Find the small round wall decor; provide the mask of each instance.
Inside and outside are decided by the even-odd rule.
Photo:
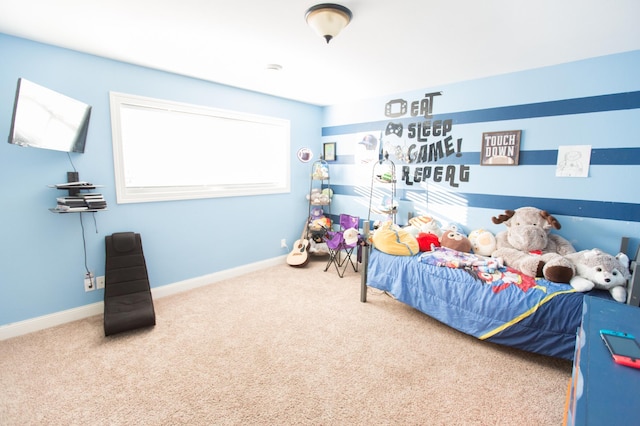
[[[302,162],[309,162],[313,158],[313,154],[311,150],[308,148],[302,148],[298,150],[297,155],[298,159]]]

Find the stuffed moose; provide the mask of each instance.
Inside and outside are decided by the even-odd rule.
[[[505,214],[491,218],[494,224],[504,223],[508,229],[496,234],[496,250],[492,253],[492,257],[503,259],[505,265],[518,270],[531,277],[542,277],[553,282],[569,283],[575,273],[574,264],[563,256],[576,251],[569,241],[558,235],[550,232],[552,228],[560,229],[561,225],[554,217],[547,212],[533,207],[522,207],[515,210],[505,210]]]

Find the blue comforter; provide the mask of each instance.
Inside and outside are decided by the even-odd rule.
[[[568,359],[573,359],[576,332],[581,323],[583,294],[575,292],[570,285],[553,283],[543,279],[504,279],[504,275],[466,264],[437,266],[420,255],[412,256],[397,256],[386,254],[371,247],[368,265],[367,285],[388,292],[398,300],[460,331],[480,339],[545,355]]]

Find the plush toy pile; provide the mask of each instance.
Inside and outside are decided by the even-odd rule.
[[[406,241],[412,239],[417,240],[419,252],[429,252],[439,247],[443,247],[465,253],[471,253],[488,258],[495,249],[496,241],[495,237],[490,231],[483,229],[474,230],[467,236],[466,232],[461,224],[451,222],[443,226],[433,217],[426,215],[411,217],[408,225],[402,228],[395,226],[390,228],[390,223],[374,224],[374,229],[384,229],[383,233],[388,234],[392,228],[395,234],[405,242],[396,248],[397,243],[392,238],[386,239],[379,237],[376,248],[389,254],[396,254],[400,252],[405,255],[416,254],[411,250],[407,250]],[[413,242],[409,247],[414,247]]]
[[[543,277],[549,281],[559,283],[570,283],[577,291],[586,292],[595,288],[608,290],[616,301],[626,302],[626,284],[629,277],[629,258],[623,253],[613,256],[598,249],[586,250],[577,252],[570,242],[552,231],[562,229],[559,221],[546,211],[533,207],[522,207],[515,210],[505,210],[504,214],[491,218],[494,224],[504,224],[507,229],[495,235],[485,229],[476,229],[467,235],[461,225],[453,223],[443,226],[435,219],[426,215],[411,218],[408,226],[401,228],[389,222],[379,225],[374,233],[373,242],[377,249],[390,254],[401,255],[413,255],[417,252],[432,252],[442,247],[464,253],[472,253],[478,256],[494,258],[497,262],[532,278]]]
[[[322,208],[318,207],[311,208],[311,213],[309,225],[309,230],[315,230],[330,229],[332,224],[330,218],[326,217]]]
[[[389,254],[402,255],[412,255],[418,252],[429,252],[438,247],[444,247],[463,252],[469,253],[473,250],[471,243],[460,224],[452,223],[442,227],[437,220],[427,215],[413,217],[409,221],[409,225],[402,227],[395,225],[390,221],[374,226],[373,242],[377,249]]]
[[[330,204],[332,193],[329,189],[325,189],[321,190],[320,188],[313,188],[310,193],[306,197],[310,204],[315,206],[318,205],[325,206]]]

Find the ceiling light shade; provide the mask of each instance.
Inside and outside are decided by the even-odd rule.
[[[305,15],[305,18],[310,27],[319,35],[325,39],[328,44],[338,33],[347,26],[351,20],[352,14],[348,8],[337,4],[323,3],[314,6],[308,9]]]

